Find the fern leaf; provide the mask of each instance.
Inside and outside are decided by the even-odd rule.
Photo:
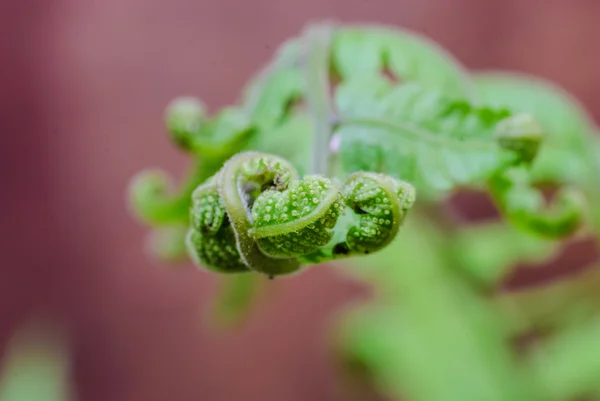
[[[501,145],[496,130],[498,123],[510,117],[510,113],[504,109],[477,108],[462,100],[451,100],[436,91],[426,89],[414,82],[393,86],[378,76],[362,79],[353,79],[340,85],[335,96],[340,122],[336,133],[340,138],[340,158],[345,171],[363,170],[380,171],[414,183],[418,190],[429,196],[438,196],[456,186],[480,186],[497,171],[521,161],[521,156]]]

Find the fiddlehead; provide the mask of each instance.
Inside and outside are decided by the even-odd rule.
[[[209,210],[222,217],[222,227],[193,221],[187,243],[197,261],[229,271],[256,271],[275,275],[297,270],[301,261],[310,263],[376,251],[393,239],[405,212],[398,204],[413,205],[415,188],[424,203],[437,203],[458,188],[488,189],[503,213],[518,226],[552,237],[564,236],[576,229],[581,221],[581,198],[570,192],[545,211],[543,198],[531,178],[549,124],[538,125],[539,115],[536,110],[500,102],[481,94],[464,69],[438,46],[413,33],[378,27],[357,27],[319,24],[283,44],[270,64],[247,86],[239,104],[207,117],[202,102],[189,98],[176,100],[168,107],[166,122],[173,141],[197,160],[197,166],[178,195],[168,196],[166,176],[154,171],[133,184],[132,203],[144,220],[154,225],[189,224],[189,216],[198,221],[209,195],[217,203]],[[390,199],[389,210],[376,205],[376,199]],[[311,169],[313,174],[336,175],[332,180],[320,175],[298,177]],[[388,227],[385,210],[397,217]],[[336,147],[327,146],[332,134]],[[192,198],[194,203],[190,216],[188,209]],[[318,196],[308,197],[311,190]]]
[[[333,236],[333,230],[343,209],[342,196],[337,184],[326,178],[318,176],[307,176],[302,180],[293,182],[287,190],[280,192],[272,190],[264,192],[257,200],[252,210],[254,227],[250,232],[252,236],[256,238],[261,249],[264,253],[274,257],[300,256],[312,252],[321,247],[327,245]]]
[[[555,238],[572,232],[581,220],[581,201],[576,193],[569,192],[546,211],[534,174],[543,133],[551,131],[546,123],[540,128],[528,112],[538,119],[541,115],[520,105],[492,103],[480,95],[465,71],[444,52],[410,33],[364,27],[334,27],[307,35],[291,42],[284,62],[274,64],[248,92],[241,107],[235,107],[208,119],[199,107],[182,110],[171,123],[173,139],[180,147],[202,160],[211,160],[213,169],[200,169],[192,189],[221,167],[221,171],[194,192],[188,247],[197,262],[219,272],[254,271],[272,275],[294,272],[303,264],[377,251],[390,243],[414,200],[414,188],[397,177],[415,184],[424,205],[437,208],[447,195],[459,188],[485,189],[492,195],[506,217],[516,225]],[[397,254],[405,261],[418,260],[420,269],[374,269],[380,283],[390,282],[390,293],[402,295],[401,309],[393,308],[359,328],[378,326],[372,344],[381,344],[380,333],[389,333],[400,348],[391,343],[383,350],[398,349],[397,355],[382,360],[394,360],[394,368],[411,365],[413,384],[431,376],[427,369],[440,354],[482,373],[477,382],[493,383],[499,399],[516,399],[511,385],[521,380],[506,373],[512,365],[493,350],[489,355],[495,363],[482,363],[483,358],[468,359],[494,342],[501,351],[506,339],[499,327],[468,313],[486,305],[476,305],[476,298],[448,296],[458,287],[448,266],[449,252],[437,252],[452,239],[440,238],[426,226],[435,222],[435,216],[415,222]],[[555,146],[552,152],[545,151],[545,168],[536,168],[554,184],[582,184],[576,179],[588,164],[572,162],[583,152],[564,152],[564,146]],[[438,377],[450,377],[451,382],[421,388],[401,383],[416,399],[444,398],[451,387],[456,399],[482,399],[491,392],[474,393],[466,375],[455,376],[451,366]],[[167,198],[150,204],[154,222],[178,220],[182,215],[169,212]],[[349,176],[344,185],[319,175],[300,178],[292,166],[307,172],[312,153],[315,157],[313,173]],[[451,348],[446,341],[436,342],[436,334],[448,329],[461,339],[467,338],[478,341],[459,341]],[[299,62],[295,54],[308,43],[320,45],[314,53]],[[148,194],[166,195],[158,179],[145,189]],[[328,146],[329,134],[336,135],[338,155],[332,159]],[[221,165],[234,154],[247,150],[275,153],[292,163],[271,155],[243,152]],[[335,107],[323,103],[331,89],[334,93]],[[456,395],[454,380],[470,390]],[[191,197],[185,191],[178,206],[185,206]],[[399,325],[385,326],[378,323],[398,323],[398,316],[407,320]],[[332,68],[340,83],[328,78]],[[565,165],[554,158],[563,154]],[[565,131],[564,138],[573,138],[572,132]],[[393,255],[388,266],[401,258]]]
[[[165,121],[167,129],[174,143],[179,147],[185,150],[191,150],[192,144],[195,135],[206,121],[205,105],[198,99],[190,97],[175,98],[167,107],[165,113]]]
[[[149,223],[160,225],[186,219],[187,206],[190,202],[185,195],[189,195],[189,192],[184,190],[185,194],[184,196],[177,195],[169,196],[169,188],[171,185],[170,178],[164,171],[157,169],[145,170],[137,174],[132,180],[129,191],[130,193],[130,204],[137,215],[143,220]]]
[[[395,237],[402,223],[407,212],[415,202],[415,191],[412,185],[381,174],[369,173],[356,173],[350,176],[344,187],[344,198],[347,205],[358,217],[358,221],[350,227],[346,239],[346,244],[351,252],[368,254],[384,247]]]
[[[342,188],[341,193],[345,209],[334,230],[334,235],[328,245],[300,258],[307,263],[320,263],[325,261],[373,253],[387,246],[397,235],[406,215],[415,202],[416,195],[414,187],[408,183],[383,174],[364,172],[358,172],[350,175]]]
[[[490,179],[490,190],[499,207],[507,216],[510,221],[516,226],[546,238],[560,238],[570,235],[579,228],[584,219],[585,199],[581,191],[572,187],[560,188],[551,204],[547,206],[542,192],[531,184],[528,174],[521,169],[510,169]]]
[[[262,191],[270,189],[282,190],[287,188],[291,181],[298,178],[297,173],[293,166],[280,157],[252,152],[245,152],[237,155],[226,162],[219,175],[219,195],[225,207],[235,233],[236,245],[243,261],[250,269],[273,276],[275,275],[291,273],[299,269],[300,265],[296,260],[287,258],[283,259],[274,259],[267,256],[261,251],[249,232],[252,227],[251,214],[251,209],[256,199]]]
[[[218,185],[218,173],[195,190],[192,195],[192,206],[190,212],[191,225],[186,241],[189,254],[195,262],[211,270],[224,273],[231,273],[248,271],[247,266],[243,263],[235,243],[235,234],[224,206],[219,196]]]
[[[407,211],[411,208],[415,197],[414,189],[411,185],[381,174],[367,173],[356,173],[350,176],[342,189],[336,181],[317,175],[310,175],[300,179],[293,166],[278,156],[253,152],[243,152],[230,159],[217,174],[195,190],[192,197],[191,226],[188,236],[188,250],[196,263],[218,272],[254,271],[272,276],[288,274],[298,270],[302,263],[313,263],[358,254],[366,254],[382,248],[395,237]]]

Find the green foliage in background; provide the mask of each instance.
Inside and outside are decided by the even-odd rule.
[[[70,369],[69,352],[66,346],[66,339],[64,333],[38,319],[32,319],[19,327],[8,344],[3,360],[0,378],[0,401],[68,401],[74,399],[74,392],[69,380]]]
[[[423,401],[569,400],[579,397],[600,397],[600,337],[597,286],[600,282],[597,266],[560,283],[508,293],[499,290],[518,263],[539,263],[557,256],[567,243],[600,235],[600,147],[596,128],[577,101],[553,84],[532,77],[506,72],[471,73],[436,44],[411,32],[376,26],[350,26],[325,23],[309,26],[301,35],[285,42],[268,65],[250,81],[238,103],[208,116],[200,99],[178,98],[167,108],[166,124],[175,145],[189,154],[195,164],[186,182],[173,192],[168,175],[158,170],[143,171],[132,182],[130,196],[134,213],[154,228],[151,244],[161,256],[173,258],[186,251],[196,265],[227,276],[233,285],[224,285],[231,306],[216,308],[225,316],[237,316],[249,306],[258,273],[272,277],[297,272],[305,266],[329,261],[345,274],[372,286],[376,293],[370,301],[345,311],[335,332],[335,350],[342,372],[354,371],[353,380],[362,380],[390,398]],[[501,217],[466,225],[447,199],[462,190],[479,191],[490,198]]]

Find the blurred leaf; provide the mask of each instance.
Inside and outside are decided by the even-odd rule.
[[[179,97],[170,102],[165,111],[165,123],[168,130],[174,143],[183,149],[188,150],[191,148],[191,142],[206,120],[206,107],[202,101],[196,98],[190,97]]]
[[[255,305],[260,294],[262,277],[260,275],[251,273],[228,275],[221,277],[216,296],[213,300],[213,306],[212,315],[213,321],[218,327],[225,328],[237,327],[244,322],[245,319],[249,317],[251,310]]]
[[[504,223],[495,223],[470,226],[458,230],[456,234],[451,240],[451,246],[456,259],[468,272],[487,285],[493,285],[499,282],[520,262],[541,262],[556,254],[558,243],[536,237],[512,227]]]
[[[545,238],[556,239],[565,237],[575,232],[581,225],[585,219],[586,200],[585,196],[579,188],[573,187],[560,187],[550,203],[546,201],[542,190],[532,184],[529,171],[522,168],[515,168],[503,172],[492,177],[489,187],[498,207],[515,226]]]
[[[455,58],[433,41],[410,31],[386,28],[379,26],[371,26],[355,27],[349,26],[338,29],[335,34],[333,58],[334,67],[344,80],[360,77],[379,75],[386,68],[393,72],[400,81],[411,81],[419,83],[425,88],[439,90],[449,97],[457,98],[472,99],[474,94],[472,86],[463,68]]]
[[[405,398],[414,401],[478,401],[483,400],[530,401],[540,399],[536,389],[517,362],[508,341],[509,327],[496,307],[479,297],[446,265],[441,236],[425,221],[412,218],[393,247],[371,256],[368,261],[369,266],[355,267],[353,271],[379,288],[377,301],[361,310],[349,313],[343,322],[341,334],[342,348],[356,357],[362,357],[372,369],[381,388],[394,398]]]
[[[560,333],[536,348],[531,360],[531,368],[544,388],[546,400],[566,400],[587,395],[596,391],[600,382],[600,318],[596,316],[587,322]]]
[[[559,329],[581,323],[597,313],[600,305],[600,266],[591,266],[583,271],[555,281],[538,286],[500,293],[496,297],[496,302],[509,317],[512,322],[515,334],[520,334],[538,330],[544,332],[555,329]]]
[[[595,203],[600,199],[600,147],[594,145],[597,141],[593,134],[595,130],[592,120],[581,103],[557,85],[536,77],[511,72],[488,72],[475,75],[474,79],[478,93],[484,103],[493,106],[528,112],[534,115],[542,125],[545,136],[542,146],[531,171],[531,181],[557,184],[574,183],[584,187],[590,200]],[[574,199],[571,195],[563,193],[566,197],[571,197],[573,201],[570,213],[577,209],[582,210],[583,206],[582,200]],[[534,199],[526,193],[521,192],[517,197],[541,203],[543,201]],[[575,194],[575,198],[584,198],[580,195]]]
[[[463,101],[450,100],[438,92],[426,89],[414,83],[391,86],[381,77],[367,77],[343,82],[335,93],[335,100],[340,116],[340,122],[336,134],[341,137],[340,158],[345,170],[349,172],[361,170],[383,172],[406,180],[414,184],[422,197],[438,196],[458,185],[482,186],[490,176],[497,171],[513,164],[522,158],[519,152],[508,149],[499,141],[497,127],[511,115],[505,110],[474,107]],[[529,141],[529,132],[524,131],[514,141]]]
[[[250,118],[241,109],[230,107],[222,110],[212,119],[208,123],[201,125],[196,134],[190,139],[192,151],[202,157],[213,159],[225,159],[230,157],[244,147],[254,131]]]
[[[301,98],[304,90],[304,85],[301,73],[302,71],[296,68],[288,68],[274,71],[270,77],[265,81],[254,107],[250,114],[253,121],[257,124],[260,129],[267,130],[279,124],[288,113],[293,102]]]
[[[538,157],[534,163],[533,176],[535,180],[555,182],[580,182],[588,173],[589,159],[585,156],[589,151],[589,139],[593,125],[583,106],[569,94],[554,84],[539,78],[522,74],[503,72],[491,72],[474,75],[474,81],[479,95],[484,104],[494,107],[503,107],[511,110],[531,113],[539,120],[545,134],[545,138]]]
[[[296,167],[301,175],[308,173],[311,156],[311,130],[312,124],[310,118],[304,114],[296,114],[286,118],[281,124],[255,136],[249,144],[248,149],[259,149],[263,152],[278,155],[287,159]]]
[[[221,159],[197,158],[185,181],[178,189],[174,191],[171,178],[167,173],[159,169],[145,169],[132,178],[129,187],[129,202],[133,212],[143,221],[154,226],[168,226],[188,221],[191,202],[191,194],[198,185],[217,172],[222,165]]]
[[[0,381],[0,401],[67,401],[72,399],[71,389],[69,387],[69,367],[68,354],[65,348],[63,339],[54,332],[50,331],[48,327],[35,324],[24,327],[18,331],[9,344],[7,352],[4,358],[4,364]]]
[[[148,236],[147,243],[150,253],[165,262],[173,262],[187,259],[187,253],[185,241],[188,228],[187,224],[182,223],[153,229]]]
[[[278,121],[285,111],[286,107],[290,101],[301,96],[303,88],[301,73],[299,69],[300,63],[301,40],[297,38],[291,38],[280,45],[272,61],[257,74],[253,77],[243,91],[241,100],[245,111],[262,127]]]

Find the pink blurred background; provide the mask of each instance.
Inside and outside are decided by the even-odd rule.
[[[179,177],[185,171],[186,159],[171,146],[163,130],[162,115],[166,103],[177,95],[199,95],[214,109],[235,100],[239,89],[284,38],[297,33],[307,21],[324,18],[356,22],[379,22],[412,28],[440,42],[471,68],[507,68],[533,73],[558,82],[581,99],[597,117],[600,112],[600,58],[597,51],[600,34],[600,2],[548,0],[305,0],[301,1],[269,0],[102,0],[0,0],[0,98],[2,191],[0,195],[2,260],[0,267],[0,344],[5,344],[16,324],[33,312],[42,310],[66,328],[73,354],[73,378],[78,399],[86,401],[240,400],[249,401],[343,400],[335,385],[333,366],[326,349],[327,329],[337,310],[365,290],[339,279],[326,268],[311,270],[294,279],[277,281],[269,303],[263,303],[248,325],[236,333],[218,335],[202,327],[202,315],[206,310],[214,282],[211,276],[193,269],[169,270],[143,253],[146,230],[127,213],[125,192],[130,177],[143,167],[160,165]],[[579,259],[586,249],[579,249],[571,257]]]

